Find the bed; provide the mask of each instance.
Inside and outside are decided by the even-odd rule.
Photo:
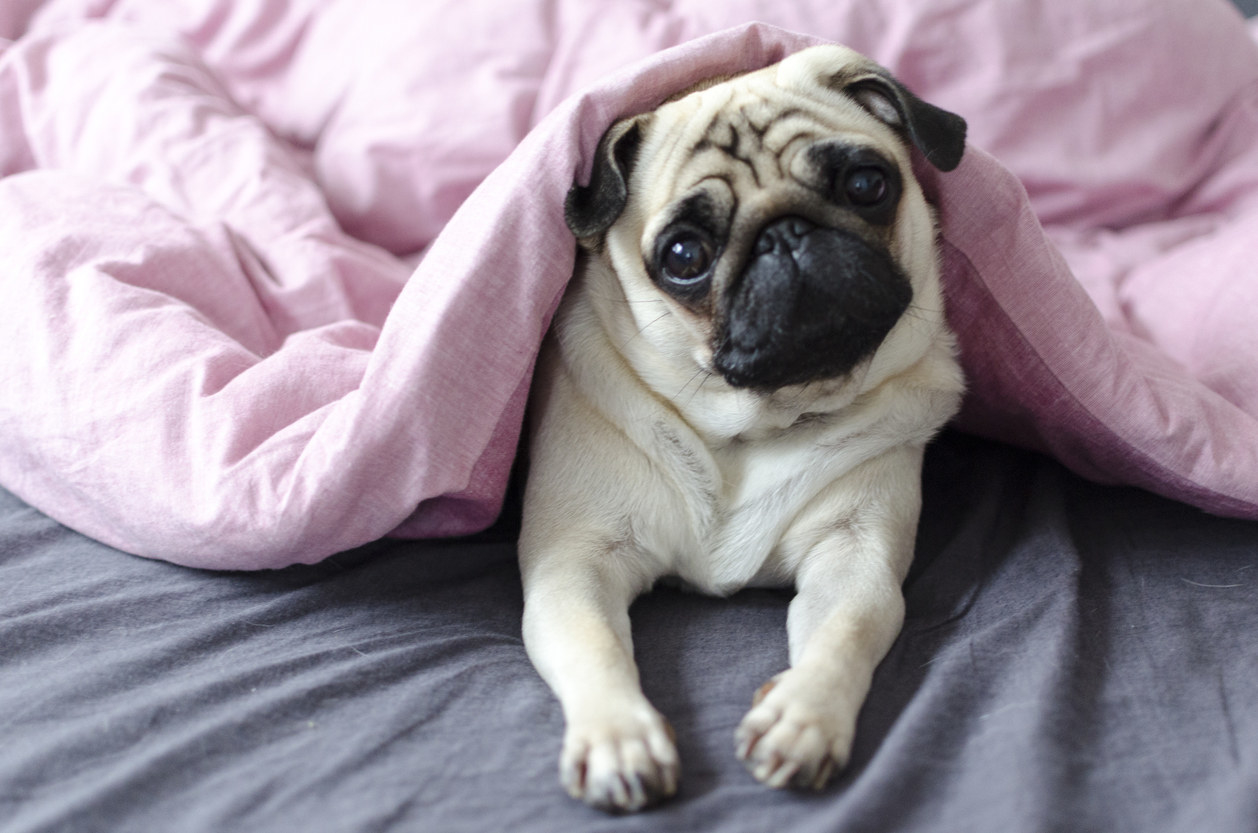
[[[1258,819],[1258,384],[1258,142],[1258,52],[1252,27],[1225,2],[908,3],[606,3],[479,3],[18,0],[0,10],[0,333],[0,748],[0,831],[22,831],[943,830],[1253,831]],[[921,173],[940,213],[944,283],[971,388],[962,414],[929,449],[905,630],[877,672],[847,772],[819,795],[765,790],[735,760],[733,732],[759,684],[786,665],[786,592],[750,591],[715,600],[661,587],[635,603],[631,616],[645,691],[676,728],[684,775],[677,798],[641,816],[608,816],[569,800],[556,785],[560,709],[526,658],[520,638],[517,447],[535,350],[572,265],[573,247],[557,207],[606,125],[699,77],[761,65],[819,39],[843,40],[883,61],[927,99],[967,115],[972,145],[956,174]]]

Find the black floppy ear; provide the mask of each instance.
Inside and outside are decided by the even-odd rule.
[[[851,96],[875,117],[896,129],[921,152],[931,164],[942,171],[951,171],[959,165],[965,149],[966,123],[962,117],[923,101],[887,72],[880,68],[851,76],[840,74],[833,79],[834,85]]]
[[[606,231],[621,214],[628,200],[628,180],[641,142],[643,129],[650,116],[647,114],[618,121],[604,134],[598,145],[588,185],[573,184],[565,199],[565,222],[578,239],[595,237]]]

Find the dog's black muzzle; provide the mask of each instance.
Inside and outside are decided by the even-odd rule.
[[[840,377],[874,353],[913,299],[909,280],[886,252],[850,232],[819,226],[800,217],[792,216],[773,221],[761,231],[741,278],[729,289],[714,355],[715,368],[731,386],[770,390],[790,385]]]

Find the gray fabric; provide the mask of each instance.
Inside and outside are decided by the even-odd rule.
[[[927,502],[914,570],[907,584],[909,623],[878,675],[861,723],[853,765],[838,784],[818,796],[771,792],[755,784],[734,759],[732,734],[756,687],[784,666],[786,593],[757,591],[718,601],[662,588],[641,600],[632,611],[644,686],[677,730],[685,777],[678,799],[640,817],[609,817],[571,802],[556,786],[559,709],[525,657],[519,634],[520,588],[509,535],[435,544],[383,542],[315,566],[265,574],[203,573],[120,554],[70,532],[0,492],[0,831],[513,831],[1002,831],[1247,831],[1258,824],[1258,524],[1220,520],[1142,493],[1086,484],[1039,456],[953,435],[931,449],[925,477]]]

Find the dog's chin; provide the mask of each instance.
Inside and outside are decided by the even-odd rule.
[[[855,367],[873,350],[862,351],[858,359],[835,361],[817,361],[803,365],[799,363],[766,360],[754,354],[748,355],[732,350],[719,350],[714,354],[713,371],[723,379],[728,386],[764,397],[770,397],[783,390],[813,387],[818,389],[842,386]]]
[[[866,364],[877,351],[889,333],[896,317],[888,316],[886,321],[872,327],[846,327],[842,338],[828,337],[811,346],[787,342],[785,349],[771,343],[744,348],[733,339],[725,339],[711,352],[711,371],[718,375],[732,388],[745,390],[767,398],[787,389],[826,390],[844,386],[856,368]]]
[[[717,367],[714,351],[708,346],[695,351],[693,357],[701,372],[711,379],[704,388],[714,392],[722,390],[746,404],[757,403],[754,407],[758,410],[800,415],[819,410],[832,410],[851,400],[859,391],[863,384],[870,366],[870,360],[866,359],[846,367],[842,371],[822,372],[801,375],[797,372],[784,372],[774,375],[774,382],[763,381],[763,377],[757,377],[758,381],[750,382],[744,377],[735,374],[732,378]]]

